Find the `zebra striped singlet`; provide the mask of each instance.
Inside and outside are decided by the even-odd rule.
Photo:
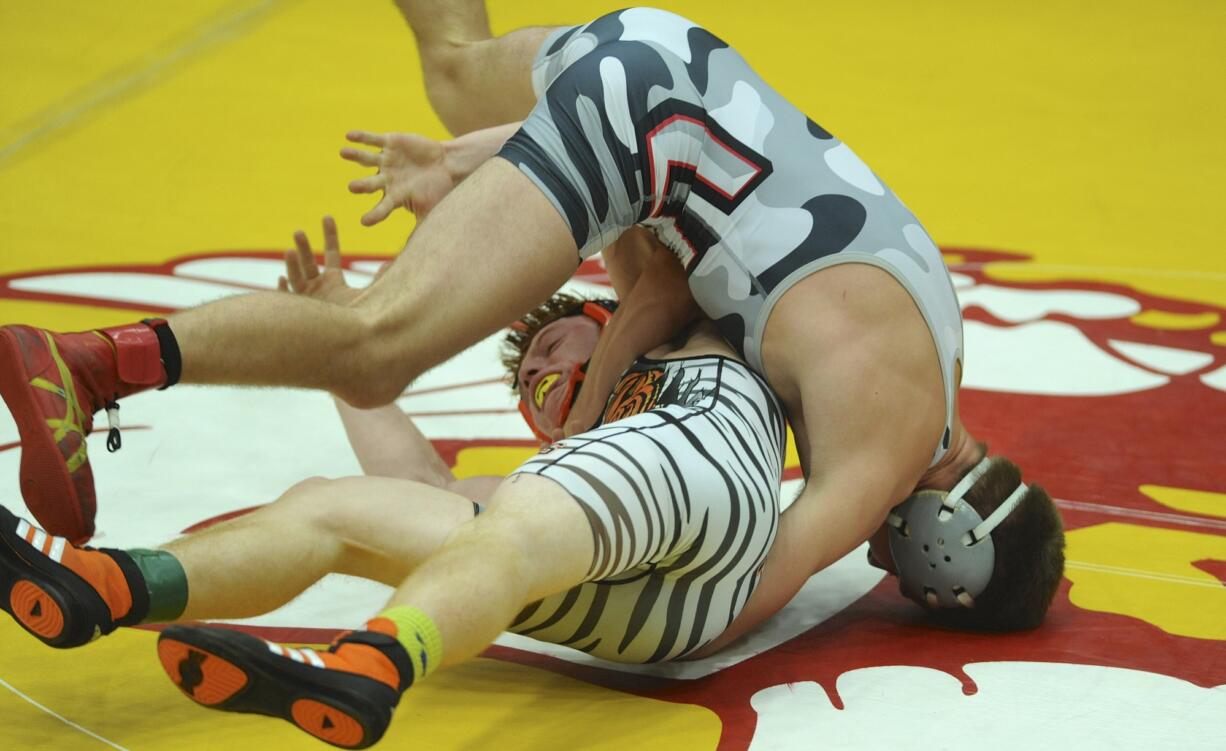
[[[585,583],[526,607],[509,629],[515,633],[573,647],[605,659],[637,663],[676,659],[696,650],[722,633],[746,604],[777,530],[779,491],[786,437],[783,409],[762,378],[738,361],[716,355],[670,360],[640,359],[625,373],[609,400],[601,426],[549,446],[515,471],[548,477],[568,490],[587,514],[597,551]]]

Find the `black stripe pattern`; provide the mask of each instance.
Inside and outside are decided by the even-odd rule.
[[[777,529],[780,479],[782,475],[786,434],[783,410],[761,378],[738,361],[713,356],[664,361],[639,360],[614,391],[643,405],[644,410],[553,445],[516,471],[547,476],[568,490],[588,516],[596,554],[585,583],[526,608],[510,630],[523,635],[580,648],[604,659],[643,663],[681,658],[720,635],[748,600]],[[645,396],[619,386],[635,382],[651,382],[658,390]]]

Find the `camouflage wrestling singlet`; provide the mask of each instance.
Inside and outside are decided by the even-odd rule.
[[[760,373],[762,335],[772,307],[792,285],[828,266],[850,262],[871,264],[887,271],[906,288],[923,314],[936,344],[946,391],[947,427],[936,448],[937,459],[947,449],[956,390],[955,369],[962,356],[962,324],[957,298],[940,253],[916,218],[853,152],[769,87],[733,48],[694,23],[662,10],[635,8],[608,14],[586,25],[560,29],[545,39],[534,66],[533,83],[539,101],[519,131],[499,154],[520,168],[550,199],[569,226],[582,258],[597,253],[634,224],[652,229],[686,266],[693,296],[723,334]]]

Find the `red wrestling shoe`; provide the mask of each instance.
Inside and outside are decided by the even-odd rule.
[[[113,424],[107,448],[118,449],[117,399],[165,383],[156,327],[165,321],[153,321],[112,329],[64,334],[18,325],[0,327],[0,392],[16,424],[21,442],[20,489],[31,513],[48,532],[80,544],[93,536],[96,506],[94,486],[85,439],[91,431],[93,414],[106,407]]]

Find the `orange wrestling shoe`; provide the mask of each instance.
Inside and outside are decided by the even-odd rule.
[[[280,717],[319,739],[341,748],[365,748],[377,742],[385,733],[403,690],[401,675],[412,676],[412,664],[402,645],[389,635],[370,631],[349,632],[341,636],[327,652],[281,645],[237,631],[213,627],[170,626],[158,637],[158,657],[171,680],[191,699],[208,708]]]
[[[138,571],[124,571],[135,566],[118,551],[75,548],[62,537],[55,537],[19,518],[0,505],[0,608],[7,612],[26,630],[48,645],[57,648],[78,647],[115,630],[117,626],[137,623],[148,608],[148,598]],[[132,579],[140,585],[133,587]]]
[[[20,488],[29,510],[49,532],[80,544],[93,535],[96,506],[94,484],[85,441],[92,428],[93,414],[105,407],[113,424],[107,446],[113,451],[119,447],[117,399],[166,382],[155,325],[166,325],[162,320],[110,329],[64,334],[18,325],[0,326],[0,392],[16,423],[21,443]]]

